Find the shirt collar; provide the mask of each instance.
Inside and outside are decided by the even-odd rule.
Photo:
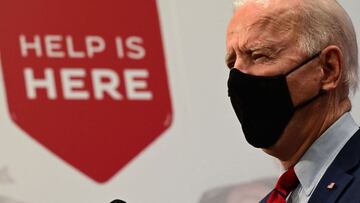
[[[297,176],[300,182],[300,186],[304,189],[306,195],[310,196],[323,175],[332,162],[343,147],[346,143],[356,132],[359,128],[353,119],[350,113],[346,113],[342,116],[329,128],[314,142],[295,166],[294,169]]]

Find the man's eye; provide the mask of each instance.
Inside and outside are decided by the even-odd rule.
[[[251,58],[253,61],[261,60],[266,59],[267,59],[269,58],[265,55],[260,53],[252,53]]]

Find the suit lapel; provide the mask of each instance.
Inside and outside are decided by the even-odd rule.
[[[358,165],[359,161],[360,135],[360,129],[348,142],[343,148],[337,156],[334,161],[330,166],[315,189],[315,190],[308,203],[328,202],[329,203],[338,201],[337,200],[349,184],[351,184],[353,177],[350,173],[351,169]],[[332,183],[336,184],[332,187],[328,188],[328,187]]]
[[[351,182],[353,178],[352,176],[344,172],[343,170],[334,168],[336,169],[331,169],[327,175],[322,178],[315,190],[309,201],[309,203],[329,202],[336,202],[336,201],[340,195],[344,190]],[[328,187],[331,183],[335,183],[335,185],[332,189],[328,189]]]

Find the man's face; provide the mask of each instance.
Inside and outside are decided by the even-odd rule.
[[[228,27],[226,44],[227,48],[226,62],[229,68],[235,68],[246,74],[261,76],[269,76],[284,75],[290,72],[302,62],[310,57],[300,50],[298,39],[299,27],[297,22],[299,22],[298,15],[292,12],[298,6],[296,1],[278,0],[273,0],[265,6],[261,4],[250,2],[237,9]],[[314,59],[286,77],[288,87],[293,105],[295,107],[316,97],[319,93],[321,86],[321,79],[323,71],[318,59]],[[284,151],[296,150],[296,147],[288,148],[290,146],[300,146],[307,138],[305,132],[301,137],[298,132],[304,128],[312,114],[317,112],[310,108],[302,108],[301,110],[297,110],[291,119],[279,140],[271,149],[264,150],[270,154],[276,154],[277,149]]]
[[[226,62],[229,68],[236,68],[243,72],[251,75],[266,76],[271,76],[285,74],[289,72],[297,65],[309,56],[299,49],[297,18],[292,10],[297,6],[295,1],[288,2],[288,1],[273,0],[267,5],[251,2],[247,3],[236,11],[228,26],[226,45],[227,49]],[[293,102],[295,106],[317,94],[312,87],[314,83],[316,76],[311,68],[312,64],[308,64],[308,66],[288,76],[288,82],[289,88]]]

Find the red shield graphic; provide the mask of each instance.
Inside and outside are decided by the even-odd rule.
[[[62,159],[99,183],[108,180],[171,125],[172,113],[158,13],[155,0],[138,1],[124,0],[91,1],[87,0],[2,0],[0,8],[0,42],[1,60],[10,115],[13,121],[29,135]]]

